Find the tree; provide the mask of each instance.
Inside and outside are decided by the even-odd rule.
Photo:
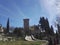
[[[7,26],[6,33],[9,33],[9,17],[7,21]]]
[[[23,35],[22,30],[24,29],[20,28],[15,28],[13,32],[17,37],[22,37],[23,36],[22,33]]]
[[[39,23],[41,26],[42,30],[45,30],[46,34],[46,35],[50,34],[50,31],[49,22],[47,18],[46,19],[43,17],[41,17]]]
[[[57,28],[59,33],[60,33],[60,28],[59,24],[57,24]]]
[[[48,41],[49,42],[48,45],[53,45],[53,44],[51,36]]]
[[[56,38],[55,36],[56,40],[56,43],[59,44],[59,34],[57,30],[56,32]]]
[[[57,16],[56,19],[55,25],[56,25],[59,35],[60,33],[60,17]]]
[[[51,26],[50,33],[53,37],[54,34],[54,31],[53,26]]]
[[[40,16],[40,19],[39,24],[40,24],[42,29],[44,30],[45,28],[44,24],[45,26],[45,18],[43,17],[41,18]]]
[[[45,29],[47,34],[50,35],[50,28],[48,19],[46,17],[45,24]]]
[[[58,31],[56,29],[56,39],[58,36]]]

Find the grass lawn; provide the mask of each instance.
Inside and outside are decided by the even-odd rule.
[[[0,45],[43,45],[41,44],[46,42],[35,41],[31,41],[33,42],[29,41],[7,41],[3,42],[5,41],[0,41]]]

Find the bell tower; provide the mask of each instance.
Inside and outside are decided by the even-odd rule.
[[[29,19],[25,19],[23,20],[24,22],[24,27],[25,35],[29,34]]]

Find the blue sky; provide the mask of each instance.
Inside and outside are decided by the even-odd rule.
[[[23,27],[23,19],[28,18],[30,19],[30,25],[32,25],[36,24],[36,26],[39,22],[40,17],[42,17],[43,16],[48,18],[50,23],[50,25],[54,23],[52,23],[55,18],[56,14],[55,16],[56,12],[55,8],[56,10],[55,6],[56,7],[54,3],[56,1],[52,0],[51,1],[49,0],[0,0],[0,24],[2,24],[2,26],[6,27],[7,19],[10,18],[10,26],[19,27]]]

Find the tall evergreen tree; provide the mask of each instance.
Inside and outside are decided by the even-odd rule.
[[[51,28],[50,32],[52,33],[49,34],[54,35],[54,30],[52,25]]]
[[[59,35],[60,33],[60,17],[58,16],[57,15],[55,24],[58,30]]]
[[[56,32],[56,38],[55,36],[56,40],[56,43],[59,44],[59,34],[57,30]]]
[[[59,33],[58,32],[56,29],[56,38],[57,38]]]
[[[7,21],[7,26],[6,33],[9,33],[9,17]]]
[[[45,20],[45,26],[46,34],[50,34],[50,31],[49,22],[47,18]]]
[[[41,26],[42,30],[45,30],[46,35],[50,34],[50,31],[49,22],[47,18],[46,19],[43,17],[41,17],[39,23]]]
[[[58,23],[57,25],[58,33],[60,33],[60,27]]]
[[[45,26],[45,18],[44,17],[40,17],[39,23],[41,26],[42,30],[46,29],[45,28],[44,24]]]

